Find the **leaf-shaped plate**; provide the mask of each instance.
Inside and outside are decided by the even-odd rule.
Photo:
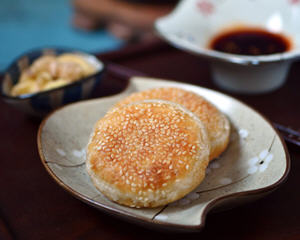
[[[79,199],[99,209],[132,221],[148,226],[176,230],[188,230],[193,231],[201,229],[204,225],[207,212],[213,208],[233,206],[261,197],[270,192],[280,185],[287,176],[289,170],[290,162],[286,147],[276,131],[268,121],[254,110],[235,99],[220,93],[207,89],[191,85],[155,79],[137,77],[130,80],[129,86],[124,92],[114,96],[70,104],[50,114],[41,124],[38,135],[38,145],[40,157],[46,169],[58,184]],[[105,115],[108,109],[119,100],[133,92],[152,88],[174,86],[195,92],[203,96],[214,104],[230,118],[232,128],[230,144],[227,150],[217,159],[210,163],[205,179],[194,191],[178,201],[163,207],[151,209],[138,209],[126,207],[112,202],[102,195],[93,185],[85,169],[85,149],[91,132],[96,121]]]

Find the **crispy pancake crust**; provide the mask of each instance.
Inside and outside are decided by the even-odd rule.
[[[96,123],[87,148],[87,170],[96,188],[111,200],[121,204],[133,207],[154,207],[167,204],[181,198],[198,186],[204,178],[209,159],[210,145],[205,127],[195,115],[180,105],[170,102],[158,100],[148,100],[127,105],[114,109]]]
[[[134,102],[149,99],[160,99],[174,102],[180,104],[195,114],[203,122],[207,129],[208,135],[211,143],[211,147],[210,160],[211,160],[217,157],[226,149],[229,142],[230,130],[230,124],[226,116],[219,111],[216,107],[204,98],[200,96],[195,93],[178,88],[169,87],[167,88],[157,88],[135,93],[131,95],[117,103],[115,107],[117,107],[128,104]]]

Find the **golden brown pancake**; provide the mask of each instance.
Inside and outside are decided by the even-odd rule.
[[[204,178],[209,159],[210,145],[204,125],[194,114],[178,104],[160,100],[148,100],[127,105],[114,109],[96,123],[87,148],[87,170],[96,188],[110,199],[118,203],[132,207],[154,207],[167,204],[183,197],[199,185]]]
[[[216,107],[204,98],[200,96],[195,93],[178,88],[169,87],[167,88],[160,88],[152,89],[140,92],[134,93],[116,104],[116,108],[117,107],[128,104],[134,102],[149,99],[160,99],[174,102],[180,104],[192,112],[203,122],[207,129],[208,134],[211,144],[211,151],[209,159],[211,160],[219,156],[226,148],[229,142],[230,128],[230,124],[226,116],[219,111]]]

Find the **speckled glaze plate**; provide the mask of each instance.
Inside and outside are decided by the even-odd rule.
[[[113,96],[71,104],[52,113],[41,123],[38,135],[38,149],[43,164],[48,172],[60,186],[79,199],[99,209],[133,222],[141,224],[145,226],[176,230],[196,231],[202,229],[205,223],[205,218],[208,212],[213,209],[232,207],[263,196],[271,192],[283,182],[289,172],[290,162],[286,147],[279,135],[269,122],[257,112],[239,101],[220,93],[207,89],[191,85],[155,79],[137,77],[130,80],[128,88],[120,94]],[[93,185],[85,169],[85,149],[91,132],[96,121],[105,115],[108,109],[119,100],[133,92],[158,87],[165,87],[174,86],[195,92],[205,97],[214,104],[230,118],[232,128],[230,144],[228,148],[219,158],[212,161],[208,167],[205,179],[194,191],[182,199],[166,206],[152,209],[135,209],[119,205],[105,198]]]

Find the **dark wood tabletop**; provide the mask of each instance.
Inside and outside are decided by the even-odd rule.
[[[237,239],[300,240],[300,147],[287,144],[291,159],[291,170],[287,181],[278,189],[263,199],[226,211],[207,214],[206,225],[202,231],[197,233],[182,233],[160,232],[138,226],[116,218],[100,211],[78,200],[65,191],[48,175],[39,158],[36,140],[40,119],[33,119],[6,104],[1,99],[0,104],[0,123],[1,132],[0,145],[1,152],[0,169],[0,239],[113,239],[229,239],[233,240]],[[144,75],[190,83],[224,92],[213,83],[208,62],[204,59],[188,54],[173,48],[159,41],[155,41],[126,47],[118,51],[99,55],[102,60],[113,63],[93,96],[98,97],[119,93],[126,85],[126,78],[133,75]],[[260,95],[242,95],[226,93],[239,99],[256,109],[272,121],[300,130],[300,62],[295,62],[290,70],[286,84],[281,88],[271,93]]]

